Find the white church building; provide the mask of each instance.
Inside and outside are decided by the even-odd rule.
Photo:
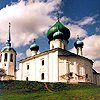
[[[6,45],[5,47],[1,49],[0,69],[1,69],[0,74],[1,72],[3,73],[0,77],[1,80],[23,80],[30,81],[49,82],[63,82],[75,84],[78,83],[93,83],[99,85],[100,85],[100,74],[95,71],[92,67],[93,67],[93,62],[92,60],[87,58],[82,55],[82,48],[84,47],[84,43],[77,37],[77,39],[74,44],[75,48],[76,48],[77,54],[71,53],[73,52],[68,51],[68,40],[70,37],[70,30],[62,24],[58,18],[57,22],[48,30],[47,35],[48,41],[49,39],[50,50],[45,51],[40,53],[38,53],[39,47],[36,43],[35,39],[34,42],[31,44],[30,49],[32,53],[32,55],[19,61],[19,70],[16,71],[16,51],[11,47],[10,28],[10,24],[9,27],[9,32],[7,40]]]

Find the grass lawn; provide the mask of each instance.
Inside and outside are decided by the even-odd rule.
[[[16,86],[16,88],[14,85],[14,87],[10,89],[10,87],[5,89],[6,88],[0,89],[0,100],[100,100],[100,87],[99,87],[92,85],[68,85],[68,87],[66,83],[67,89],[62,89],[62,87],[59,87],[59,89],[57,89],[57,85],[58,84],[54,85],[55,84],[51,85],[53,89],[53,91],[51,92],[48,91],[44,89],[44,90],[42,89],[41,91],[37,90],[38,91],[34,90],[36,91],[25,91],[24,92],[25,86],[24,89],[21,90],[20,88]],[[39,89],[42,85],[38,85]],[[6,85],[2,84],[5,86],[7,86],[7,83]],[[50,85],[49,88],[51,88]],[[41,84],[40,82],[39,84]],[[65,88],[64,86],[63,88]],[[33,83],[34,85],[34,82]],[[22,86],[22,83],[21,84]],[[63,87],[63,84],[62,85]]]

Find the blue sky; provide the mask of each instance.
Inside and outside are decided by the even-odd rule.
[[[33,4],[32,0],[6,0],[0,0],[0,47],[1,49],[4,45],[5,47],[6,35],[7,31],[8,33],[8,23],[11,22],[12,26],[11,25],[12,45],[15,49],[17,52],[17,60],[22,59],[22,58],[30,55],[30,51],[28,50],[30,45],[30,41],[32,41],[35,37],[37,42],[37,43],[40,47],[39,51],[41,52],[46,50],[49,49],[48,38],[47,40],[46,34],[49,27],[53,25],[57,20],[56,16],[56,12],[59,11],[61,16],[61,22],[65,24],[65,26],[69,28],[71,32],[71,36],[69,40],[69,50],[75,53],[76,53],[75,49],[73,45],[75,41],[77,35],[79,35],[81,39],[82,39],[84,43],[83,52],[84,56],[85,56],[93,60],[94,62],[94,67],[99,73],[100,71],[100,46],[100,42],[99,44],[100,38],[100,0],[53,0],[33,0],[34,2]]]

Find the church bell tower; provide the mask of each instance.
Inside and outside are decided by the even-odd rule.
[[[1,63],[2,67],[5,71],[6,75],[5,74],[4,80],[15,80],[15,76],[16,66],[16,50],[15,52],[14,48],[11,47],[11,36],[10,31],[11,25],[9,22],[9,32],[7,34],[7,39],[5,47],[2,48],[1,53]]]

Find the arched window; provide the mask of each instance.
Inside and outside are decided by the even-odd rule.
[[[44,80],[44,73],[42,73],[41,76],[41,80]]]
[[[27,70],[29,70],[29,65],[27,65]]]
[[[6,52],[5,54],[4,61],[7,61],[7,56],[8,56]]]
[[[44,64],[44,60],[42,60],[42,67]]]
[[[86,78],[88,78],[88,74],[86,74]]]
[[[10,61],[13,62],[13,54],[11,54],[10,57]]]
[[[26,77],[26,81],[28,81],[28,77]]]
[[[54,45],[52,45],[52,49],[54,49]]]

